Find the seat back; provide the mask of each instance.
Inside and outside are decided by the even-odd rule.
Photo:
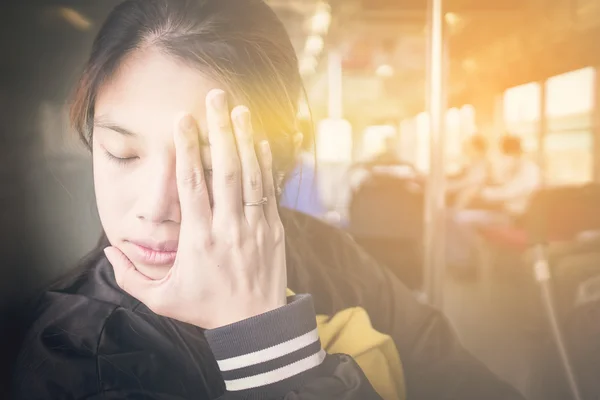
[[[567,353],[575,376],[578,389],[583,400],[596,399],[600,389],[600,382],[597,378],[597,372],[600,366],[600,252],[598,247],[593,251],[587,251],[583,248],[576,247],[550,258],[552,269],[552,298]],[[559,400],[573,398],[564,370],[564,363],[556,349],[556,342],[551,343],[540,337],[540,342],[547,342],[538,356],[534,360],[531,400]]]
[[[527,214],[524,221],[529,234],[531,244],[537,252],[536,261],[534,265],[543,296],[542,297],[558,356],[554,366],[545,361],[543,368],[550,368],[550,375],[559,377],[553,382],[559,385],[551,390],[553,394],[561,393],[561,398],[590,399],[595,397],[600,389],[597,378],[597,369],[600,365],[600,348],[597,344],[600,337],[600,324],[597,318],[600,314],[600,254],[597,250],[591,251],[583,251],[577,245],[579,235],[585,231],[600,231],[600,213],[597,212],[600,198],[600,184],[592,184],[578,187],[567,187],[542,190],[533,197]],[[545,247],[546,243],[557,242],[568,242],[573,247],[555,255]],[[543,398],[552,400],[551,394],[545,393]]]
[[[384,174],[375,173],[369,176],[352,196],[349,209],[349,230],[357,242],[381,264],[389,268],[411,289],[421,289],[423,277],[422,266],[422,252],[421,247],[423,231],[423,193],[419,184],[410,179]]]
[[[365,237],[378,237],[392,239],[421,239],[423,230],[423,209],[424,205],[423,192],[419,184],[411,180],[384,174],[373,174],[354,192],[349,205],[349,229],[351,233]]]
[[[523,221],[532,245],[543,244],[554,241],[564,241],[573,240],[579,234],[586,231],[600,230],[600,184],[590,184],[582,186],[573,186],[554,188],[548,188],[540,190],[533,195]]]

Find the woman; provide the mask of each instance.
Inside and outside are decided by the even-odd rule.
[[[75,96],[72,112],[73,122],[92,152],[96,197],[104,235],[82,266],[43,295],[18,362],[14,389],[16,399],[67,399],[210,399],[219,397],[268,399],[321,398],[361,399],[380,398],[356,363],[346,355],[325,355],[317,334],[311,295],[286,296],[287,286],[297,293],[313,293],[317,313],[333,315],[347,307],[363,306],[377,329],[391,336],[402,358],[408,398],[521,398],[462,350],[437,312],[416,304],[404,287],[373,263],[344,235],[313,220],[291,212],[279,214],[276,195],[282,177],[295,163],[296,101],[302,90],[294,51],[281,23],[262,0],[128,0],[116,7],[101,29]]]

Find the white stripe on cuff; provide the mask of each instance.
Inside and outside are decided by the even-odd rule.
[[[262,350],[231,358],[217,361],[219,367],[222,372],[234,370],[258,364],[272,360],[294,352],[310,345],[319,340],[318,330],[315,328],[314,330],[296,338],[290,340]]]
[[[326,357],[325,351],[322,348],[319,352],[303,359],[283,367],[264,373],[240,379],[225,381],[227,391],[241,391],[268,385],[285,380],[320,365]]]

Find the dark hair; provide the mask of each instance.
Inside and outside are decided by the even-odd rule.
[[[475,134],[469,139],[469,143],[472,147],[472,148],[481,153],[486,153],[488,149],[488,142],[486,138],[481,134]]]
[[[522,143],[521,138],[514,135],[506,135],[501,138],[500,145],[501,152],[506,155],[518,155],[522,154]]]
[[[98,33],[93,45],[91,55],[76,89],[71,111],[72,123],[87,147],[91,149],[95,102],[99,90],[118,70],[128,56],[138,50],[155,49],[197,69],[207,77],[217,82],[231,94],[242,100],[252,111],[257,130],[265,133],[270,142],[273,153],[275,170],[282,174],[290,170],[294,162],[293,134],[297,131],[297,103],[303,88],[294,49],[283,25],[271,8],[261,0],[126,0],[112,11]]]
[[[316,139],[315,130],[311,119],[304,118],[299,120],[299,131],[303,134],[302,142],[300,148],[304,151],[313,151],[316,143]]]

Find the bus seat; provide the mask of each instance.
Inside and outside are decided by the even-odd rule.
[[[359,187],[353,194],[349,206],[349,223],[348,230],[355,240],[359,244],[378,261],[390,269],[406,285],[412,289],[418,290],[422,288],[422,252],[421,248],[423,232],[423,212],[424,202],[422,189],[419,184],[408,178],[399,177],[388,174],[372,173]]]
[[[548,243],[560,241],[569,241],[575,239],[577,235],[585,231],[596,230],[600,228],[600,215],[597,211],[600,200],[600,184],[590,184],[581,186],[569,186],[543,189],[534,194],[523,220],[525,226],[529,234],[531,244]]]
[[[555,188],[547,188],[540,190],[533,195],[528,208],[520,223],[510,226],[498,226],[482,227],[479,231],[485,241],[502,249],[508,249],[521,252],[527,250],[532,244],[561,242],[572,241],[582,232],[600,229],[600,216],[596,209],[600,203],[600,184],[590,184],[582,186],[571,186]]]
[[[488,227],[483,227],[479,229],[479,232],[485,241],[502,249],[517,251],[525,251],[529,245],[529,237],[526,230],[517,226],[505,226],[497,227],[492,226]]]

